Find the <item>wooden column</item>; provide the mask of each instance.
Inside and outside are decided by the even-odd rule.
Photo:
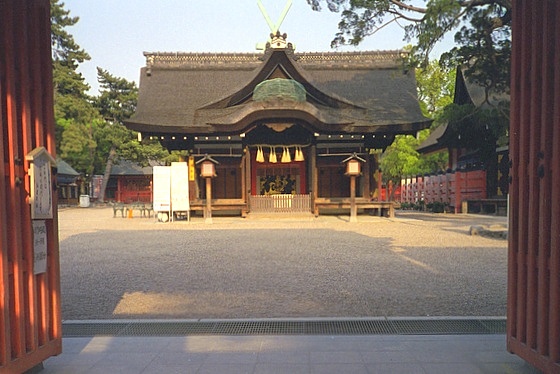
[[[55,156],[52,72],[50,41],[50,3],[46,0],[7,0],[1,2],[0,43],[2,50],[0,54],[0,112],[2,141],[0,147],[0,258],[0,372],[23,372],[34,367],[47,358],[61,352],[61,329],[57,209],[57,194],[53,187],[56,182],[54,175],[51,187],[54,218],[39,219],[46,229],[47,265],[46,272],[35,274],[33,232],[29,201],[31,186],[29,173],[30,165],[25,156],[38,147],[44,147],[51,156]]]
[[[371,165],[373,161],[372,160],[372,156],[370,155],[366,155],[366,161],[363,166],[363,182],[362,197],[367,199],[370,200],[371,198],[371,191],[372,169]]]
[[[350,217],[349,221],[352,222],[357,222],[357,216],[356,195],[356,176],[351,174],[350,179],[350,196],[351,204],[350,213]]]
[[[512,183],[510,189],[509,225],[507,345],[509,351],[515,353],[546,373],[560,373],[560,188],[560,96],[560,25],[557,21],[560,17],[560,5],[555,1],[544,1],[514,0],[513,5],[513,36],[511,82],[510,146]]]
[[[248,148],[245,148],[243,154],[240,165],[241,171],[241,197],[244,202],[247,203],[247,179],[246,175],[247,171],[247,158],[250,158],[250,154]]]
[[[213,222],[212,219],[212,178],[208,177],[205,178],[206,192],[206,203],[204,213],[205,223],[210,224]]]
[[[313,208],[313,212],[316,217],[319,214],[318,209],[315,204],[315,202],[318,196],[318,181],[317,158],[317,153],[316,146],[312,145],[310,148],[310,161],[311,183],[311,204]]]
[[[377,186],[378,200],[378,201],[382,201],[384,200],[382,196],[382,176],[383,174],[381,170],[379,168],[378,173]]]

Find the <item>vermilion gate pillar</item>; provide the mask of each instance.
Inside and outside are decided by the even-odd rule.
[[[508,349],[548,373],[560,373],[560,21],[560,4],[555,0],[513,0],[513,38],[511,98],[510,153],[512,161],[512,181],[510,199],[508,286]]]
[[[41,230],[39,244],[32,242],[39,234],[34,235],[30,204],[30,165],[25,156],[35,149],[43,146],[49,156],[55,156],[51,46],[50,39],[50,5],[48,0],[0,0],[0,7],[0,203],[0,373],[19,373],[34,367],[47,358],[61,352],[61,328],[58,241],[56,194],[54,190],[55,176],[52,176],[52,184],[41,189],[52,192],[52,217],[34,221]],[[46,250],[46,270],[41,272],[35,264],[36,252],[39,247]],[[50,163],[45,170],[50,173]]]

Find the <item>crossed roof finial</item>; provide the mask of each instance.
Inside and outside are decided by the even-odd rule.
[[[270,29],[272,35],[279,35],[279,29],[292,5],[292,0],[287,0],[285,6],[276,23],[273,23],[261,0],[257,0],[257,4],[267,23]],[[257,49],[264,49],[264,43],[257,43]]]

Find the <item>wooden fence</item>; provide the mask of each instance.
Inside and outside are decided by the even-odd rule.
[[[50,4],[48,0],[1,0],[0,5],[0,138],[0,362],[0,373],[20,373],[37,366],[49,357],[60,353],[62,345],[61,330],[57,210],[56,176],[51,171],[55,153],[51,46],[50,33]],[[40,156],[45,162],[31,164],[27,158]],[[42,183],[31,183],[31,169],[35,180]]]
[[[278,194],[274,195],[250,195],[250,211],[256,213],[307,213],[311,212],[311,199],[309,194]]]
[[[401,180],[400,193],[400,202],[403,203],[415,204],[419,202],[426,204],[440,202],[448,206],[455,212],[461,212],[463,202],[470,200],[478,200],[487,198],[486,181],[486,170],[468,170],[421,176],[414,176],[406,177]]]

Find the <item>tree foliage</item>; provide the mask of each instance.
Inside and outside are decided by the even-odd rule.
[[[134,82],[129,82],[122,78],[112,76],[108,71],[98,68],[98,78],[101,90],[99,96],[93,97],[88,94],[90,87],[78,69],[81,63],[90,59],[88,53],[79,46],[67,29],[79,22],[79,17],[71,17],[69,12],[59,0],[51,0],[51,28],[56,132],[57,148],[61,157],[78,171],[87,176],[102,173],[105,177],[105,186],[110,174],[112,165],[120,159],[132,160],[144,166],[151,160],[162,159],[170,155],[158,142],[140,142],[137,138],[137,134],[124,126],[123,121],[131,116],[135,110],[138,90]]]
[[[438,75],[427,76],[424,82],[419,74],[419,94],[425,115],[434,118],[434,126],[446,122],[456,147],[478,149],[482,159],[491,162],[495,154],[495,147],[507,137],[507,103],[496,104],[489,99],[491,93],[509,93],[511,44],[511,20],[512,4],[510,0],[307,0],[314,10],[320,10],[325,3],[330,11],[340,12],[339,30],[332,42],[333,47],[345,44],[358,45],[364,39],[390,24],[395,23],[402,27],[404,40],[415,43],[411,50],[408,63],[415,67],[430,68],[429,57],[434,47],[446,34],[453,33],[456,46],[441,56],[439,64],[450,71],[461,65],[467,79],[485,90],[487,100],[477,108],[470,105],[459,106],[451,103],[452,95],[445,95],[435,101],[426,99],[424,89],[432,91],[440,87],[446,92],[450,81],[440,81]],[[422,168],[419,164],[416,171],[412,170],[413,153],[410,149],[414,141],[409,137],[397,137],[394,144],[386,150],[381,162],[385,178],[397,178],[399,173],[420,173]]]
[[[357,45],[364,39],[391,23],[398,23],[403,29],[404,40],[416,41],[411,54],[411,63],[425,65],[429,60],[429,56],[434,47],[447,34],[453,31],[457,46],[443,55],[442,60],[451,66],[468,65],[467,74],[476,83],[490,90],[507,91],[509,82],[509,63],[511,51],[510,32],[512,4],[511,0],[431,0],[427,1],[411,0],[307,0],[314,10],[320,10],[322,4],[326,4],[329,10],[342,13],[338,31],[332,42],[333,47],[344,44]]]
[[[95,98],[95,106],[103,119],[97,128],[95,134],[97,145],[97,159],[99,167],[103,167],[104,176],[99,198],[100,202],[104,200],[104,194],[113,165],[121,159],[133,161],[141,165],[147,165],[150,160],[162,159],[168,155],[158,142],[148,142],[142,143],[138,138],[137,133],[124,127],[124,121],[132,115],[136,108],[138,89],[135,83],[112,75],[108,71],[98,67],[97,70],[100,87],[100,95]]]
[[[416,175],[436,172],[447,169],[448,157],[447,151],[426,155],[419,154],[416,149],[429,135],[435,129],[448,119],[442,116],[444,109],[451,104],[453,100],[455,81],[455,70],[440,66],[436,61],[432,61],[423,68],[418,68],[416,72],[418,91],[418,96],[423,114],[427,117],[435,119],[432,127],[419,132],[417,137],[406,135],[397,135],[394,142],[389,146],[381,156],[380,164],[385,182],[392,180],[395,185],[399,183],[402,177],[408,175]]]
[[[416,69],[417,91],[421,109],[424,116],[437,120],[438,115],[440,115],[445,107],[453,102],[454,93],[455,87],[456,69],[441,66],[437,61],[433,60],[425,66]]]
[[[79,171],[91,175],[94,170],[93,156],[95,152],[96,145],[93,135],[92,124],[99,119],[98,113],[93,106],[92,101],[87,92],[90,88],[81,73],[77,70],[80,63],[90,59],[89,55],[76,43],[72,35],[68,33],[67,28],[73,26],[79,21],[79,17],[70,17],[70,12],[64,9],[64,4],[56,0],[51,0],[51,33],[53,68],[54,106],[56,130],[56,139],[57,149],[62,158]]]

